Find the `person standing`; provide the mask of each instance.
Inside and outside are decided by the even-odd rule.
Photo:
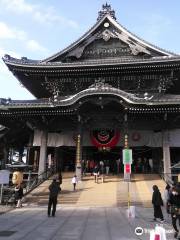
[[[61,171],[59,171],[58,176],[59,185],[63,184],[62,183],[62,176]]]
[[[16,207],[20,208],[21,206],[22,208],[22,203],[23,193],[23,189],[20,183],[18,186],[18,183],[15,187],[15,200],[17,204]]]
[[[170,207],[169,203],[170,195],[170,188],[171,188],[169,184],[167,184],[164,191],[164,201],[166,208],[167,215],[168,214],[170,214]]]
[[[156,184],[155,186],[154,184],[153,189],[152,202],[154,209],[154,221],[156,221],[158,217],[159,219],[160,217],[161,222],[164,222],[164,219],[163,214],[161,208],[162,205],[163,207],[163,202],[160,191],[159,190]]]
[[[51,208],[53,205],[52,211],[52,217],[55,217],[56,208],[57,202],[57,198],[60,191],[61,190],[58,182],[56,182],[56,179],[53,179],[53,182],[50,184],[49,189],[49,195],[48,210],[48,217],[50,217],[51,215]]]
[[[93,172],[95,179],[95,183],[98,183],[99,172],[99,168],[98,165],[96,165]]]
[[[180,188],[174,187],[173,187],[171,192],[170,195],[169,200],[171,212],[172,224],[175,231],[174,236],[176,238],[180,239],[180,229],[178,229],[177,224],[177,219],[179,222],[179,227],[180,225]]]
[[[75,174],[72,179],[73,188],[74,192],[76,190],[76,186],[78,182],[77,176]]]
[[[150,172],[152,173],[153,171],[153,159],[151,158],[150,157],[148,161],[149,161]]]
[[[118,174],[120,173],[120,165],[121,159],[120,158],[116,160],[117,175]]]
[[[107,175],[109,175],[109,171],[110,167],[109,164],[109,160],[106,160],[105,164],[106,174]]]
[[[99,164],[100,166],[100,173],[103,174],[104,172],[104,162],[101,160]]]

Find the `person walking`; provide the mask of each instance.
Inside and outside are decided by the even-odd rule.
[[[162,205],[163,207],[163,202],[160,191],[159,190],[156,184],[155,186],[154,184],[153,189],[152,202],[154,209],[154,221],[156,221],[158,217],[159,219],[160,217],[161,223],[165,221],[164,220],[163,214],[161,208]]]
[[[56,179],[53,179],[53,182],[50,184],[49,189],[49,195],[48,210],[48,217],[50,217],[51,215],[51,208],[53,205],[52,211],[52,217],[55,217],[56,208],[57,202],[57,198],[60,191],[61,190],[58,182],[56,182]]]
[[[74,192],[76,190],[76,186],[78,182],[77,176],[75,174],[72,179],[73,188]]]
[[[178,187],[173,187],[171,192],[170,195],[169,199],[171,216],[172,220],[172,225],[175,231],[174,236],[174,237],[180,239],[180,227],[178,230],[177,223],[177,219],[179,222],[179,228],[180,226],[180,188]]]
[[[93,172],[95,181],[95,183],[98,183],[99,172],[99,168],[98,165],[96,165]]]
[[[170,214],[170,206],[169,202],[170,196],[170,190],[171,188],[169,184],[167,184],[164,191],[164,201],[166,209],[167,214]]]
[[[22,203],[23,193],[23,189],[21,184],[18,185],[18,183],[15,187],[15,195],[16,207],[18,208],[22,207]]]

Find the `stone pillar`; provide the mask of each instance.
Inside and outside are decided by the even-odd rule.
[[[76,142],[76,161],[75,172],[78,179],[81,180],[82,174],[81,166],[82,154],[82,150],[81,141],[82,135],[81,131],[82,133],[81,129],[82,131],[81,126],[81,118],[79,114],[78,119],[78,132]]]
[[[44,129],[41,133],[41,140],[40,153],[39,162],[38,175],[39,175],[46,171],[47,154],[47,146],[48,132],[45,130]],[[41,179],[44,176],[40,176]]]
[[[163,150],[163,162],[164,178],[167,183],[170,178],[171,180],[171,167],[170,169],[171,165],[170,153],[169,138],[169,132],[167,131],[163,131],[162,135],[163,141],[162,140]]]

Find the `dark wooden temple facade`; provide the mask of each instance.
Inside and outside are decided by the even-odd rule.
[[[114,158],[121,156],[121,151],[124,145],[124,135],[128,134],[129,147],[133,148],[138,156],[138,148],[145,152],[151,149],[151,154],[146,156],[152,158],[158,164],[162,163],[162,170],[165,174],[170,172],[171,160],[174,148],[178,149],[180,145],[180,56],[157,47],[136,36],[117,22],[115,13],[107,3],[98,14],[98,19],[94,26],[75,42],[65,49],[46,59],[39,61],[26,58],[16,59],[8,55],[4,56],[3,60],[9,69],[22,85],[28,89],[36,98],[36,100],[24,101],[8,99],[0,99],[0,123],[2,127],[1,147],[3,152],[3,157],[7,164],[9,149],[15,147],[22,156],[23,148],[27,147],[27,163],[32,164],[41,173],[55,160],[57,170],[62,169],[62,164],[67,167],[74,164],[77,172],[81,172],[82,162],[93,157],[91,152],[95,152],[99,157]],[[53,157],[48,164],[49,153]],[[116,157],[111,156],[111,151],[116,154]]]

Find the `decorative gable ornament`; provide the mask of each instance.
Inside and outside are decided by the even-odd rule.
[[[112,18],[116,20],[115,13],[115,11],[111,9],[111,5],[108,5],[107,3],[102,5],[102,11],[101,9],[98,13],[98,16],[97,21],[101,20],[106,14],[109,14]]]
[[[97,80],[95,80],[94,85],[93,83],[90,87],[89,85],[89,89],[93,88],[98,89],[111,88],[113,87],[109,84],[104,82],[106,81],[105,80],[100,78]]]
[[[101,37],[106,41],[107,41],[111,38],[116,38],[118,37],[114,34],[112,34],[114,33],[107,29],[103,31],[100,35],[100,37]]]

